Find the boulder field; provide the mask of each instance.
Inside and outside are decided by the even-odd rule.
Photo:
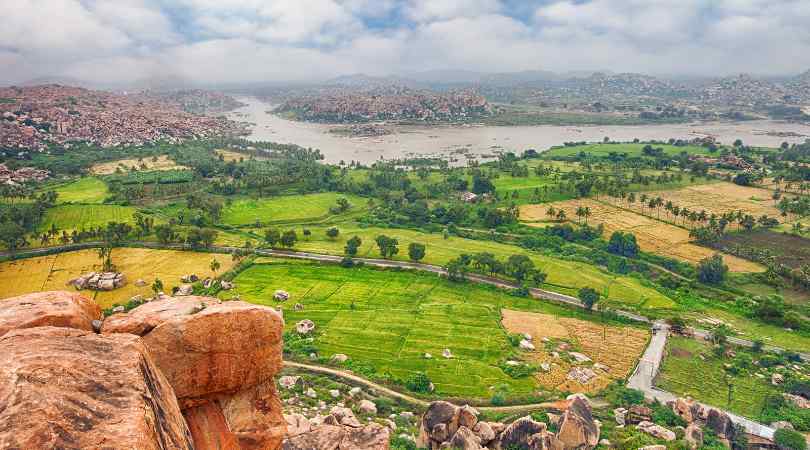
[[[0,301],[0,448],[87,448],[267,450],[280,448],[287,429],[273,379],[281,368],[283,318],[271,308],[240,302],[225,302],[203,297],[163,298],[105,319],[96,334],[102,313],[95,303],[80,295],[67,292],[45,292]]]

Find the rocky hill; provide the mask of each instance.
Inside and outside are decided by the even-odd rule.
[[[241,129],[236,123],[222,119],[188,113],[182,110],[182,99],[168,99],[139,94],[128,95],[57,85],[0,88],[0,149],[12,150],[17,149],[34,150],[46,148],[49,144],[68,145],[72,142],[86,142],[106,147],[128,144],[136,145],[164,140],[175,141],[192,138],[240,133]]]

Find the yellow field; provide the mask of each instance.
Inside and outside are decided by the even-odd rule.
[[[92,174],[99,175],[107,175],[115,173],[117,168],[121,167],[121,170],[130,170],[130,169],[154,171],[159,170],[180,170],[187,169],[187,167],[179,165],[174,161],[169,159],[167,155],[160,155],[155,160],[151,157],[145,157],[141,159],[124,159],[96,164],[92,166],[90,170]],[[146,166],[145,170],[142,165]]]
[[[656,197],[660,196],[665,201],[672,201],[675,205],[695,211],[705,210],[709,214],[713,213],[719,215],[729,212],[741,210],[756,217],[767,215],[782,220],[780,211],[775,207],[777,202],[772,199],[772,192],[765,189],[741,186],[726,182],[722,182],[704,185],[696,185],[674,190],[646,192],[647,196]]]
[[[201,277],[212,276],[209,266],[212,259],[216,258],[221,263],[220,274],[230,269],[233,265],[232,258],[228,255],[178,251],[125,248],[113,249],[112,261],[127,278],[127,284],[122,288],[109,292],[83,291],[87,296],[96,299],[103,309],[119,302],[123,303],[136,295],[152,296],[150,284],[157,278],[163,281],[165,292],[171,292],[171,288],[181,284],[180,278],[184,275],[194,273]],[[33,292],[59,290],[74,290],[66,285],[68,281],[88,272],[99,270],[100,262],[95,249],[78,251],[0,263],[0,299]],[[134,284],[139,278],[147,282],[147,286],[138,287]]]
[[[568,392],[595,392],[603,389],[614,380],[623,379],[631,372],[647,344],[650,333],[644,329],[601,325],[593,322],[538,313],[531,313],[503,309],[501,313],[503,326],[511,333],[527,333],[532,335],[536,351],[527,354],[529,360],[538,364],[549,363],[551,367],[548,372],[538,371],[536,378],[542,386]],[[595,370],[597,376],[585,385],[567,379],[567,374],[573,365],[562,358],[556,358],[551,354],[561,342],[571,345],[571,350],[580,352],[591,358],[594,364],[602,364],[608,367],[607,371]],[[551,343],[545,344],[542,338],[548,338]]]
[[[646,252],[655,253],[696,264],[700,260],[713,255],[716,251],[691,243],[688,230],[603,202],[590,199],[581,199],[537,205],[526,205],[521,208],[521,219],[528,221],[547,220],[546,211],[550,206],[556,209],[564,209],[569,220],[579,220],[575,214],[578,207],[589,207],[592,215],[587,219],[590,225],[604,224],[606,240],[615,231],[631,232],[635,235],[640,248]],[[724,254],[724,261],[732,272],[759,272],[764,270],[761,266],[741,258]]]
[[[270,159],[265,157],[257,156],[259,157],[244,154],[242,153],[226,150],[216,150],[217,154],[223,157],[224,161],[229,162],[233,161],[237,162],[241,160],[245,160],[246,161],[252,159],[259,160],[263,160]]]

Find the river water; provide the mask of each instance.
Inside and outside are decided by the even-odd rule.
[[[551,125],[533,126],[396,126],[393,134],[375,137],[350,137],[328,132],[337,126],[286,120],[268,112],[274,106],[251,97],[239,98],[246,106],[229,113],[229,118],[253,124],[248,139],[292,144],[320,149],[326,160],[331,163],[357,161],[367,164],[382,159],[394,159],[412,156],[435,156],[449,158],[457,164],[464,164],[470,158],[485,160],[495,152],[505,150],[519,153],[528,148],[542,150],[571,141],[601,141],[605,136],[617,141],[646,140],[691,139],[696,137],[713,136],[721,143],[730,144],[739,138],[747,145],[777,147],[783,142],[799,143],[810,137],[810,125],[765,121],[674,124],[631,126],[555,126]],[[798,136],[773,135],[774,133],[790,133]]]

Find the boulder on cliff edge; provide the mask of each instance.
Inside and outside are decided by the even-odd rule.
[[[0,338],[0,448],[127,448],[148,450],[193,449],[192,438],[170,385],[155,364],[140,338],[132,335],[101,336],[90,331],[52,327],[37,327],[10,331]]]
[[[80,294],[60,291],[40,292],[6,299],[0,302],[0,336],[4,336],[9,330],[48,326],[71,328],[89,331],[93,331],[92,321],[102,318],[102,312],[100,308],[95,302]]]

